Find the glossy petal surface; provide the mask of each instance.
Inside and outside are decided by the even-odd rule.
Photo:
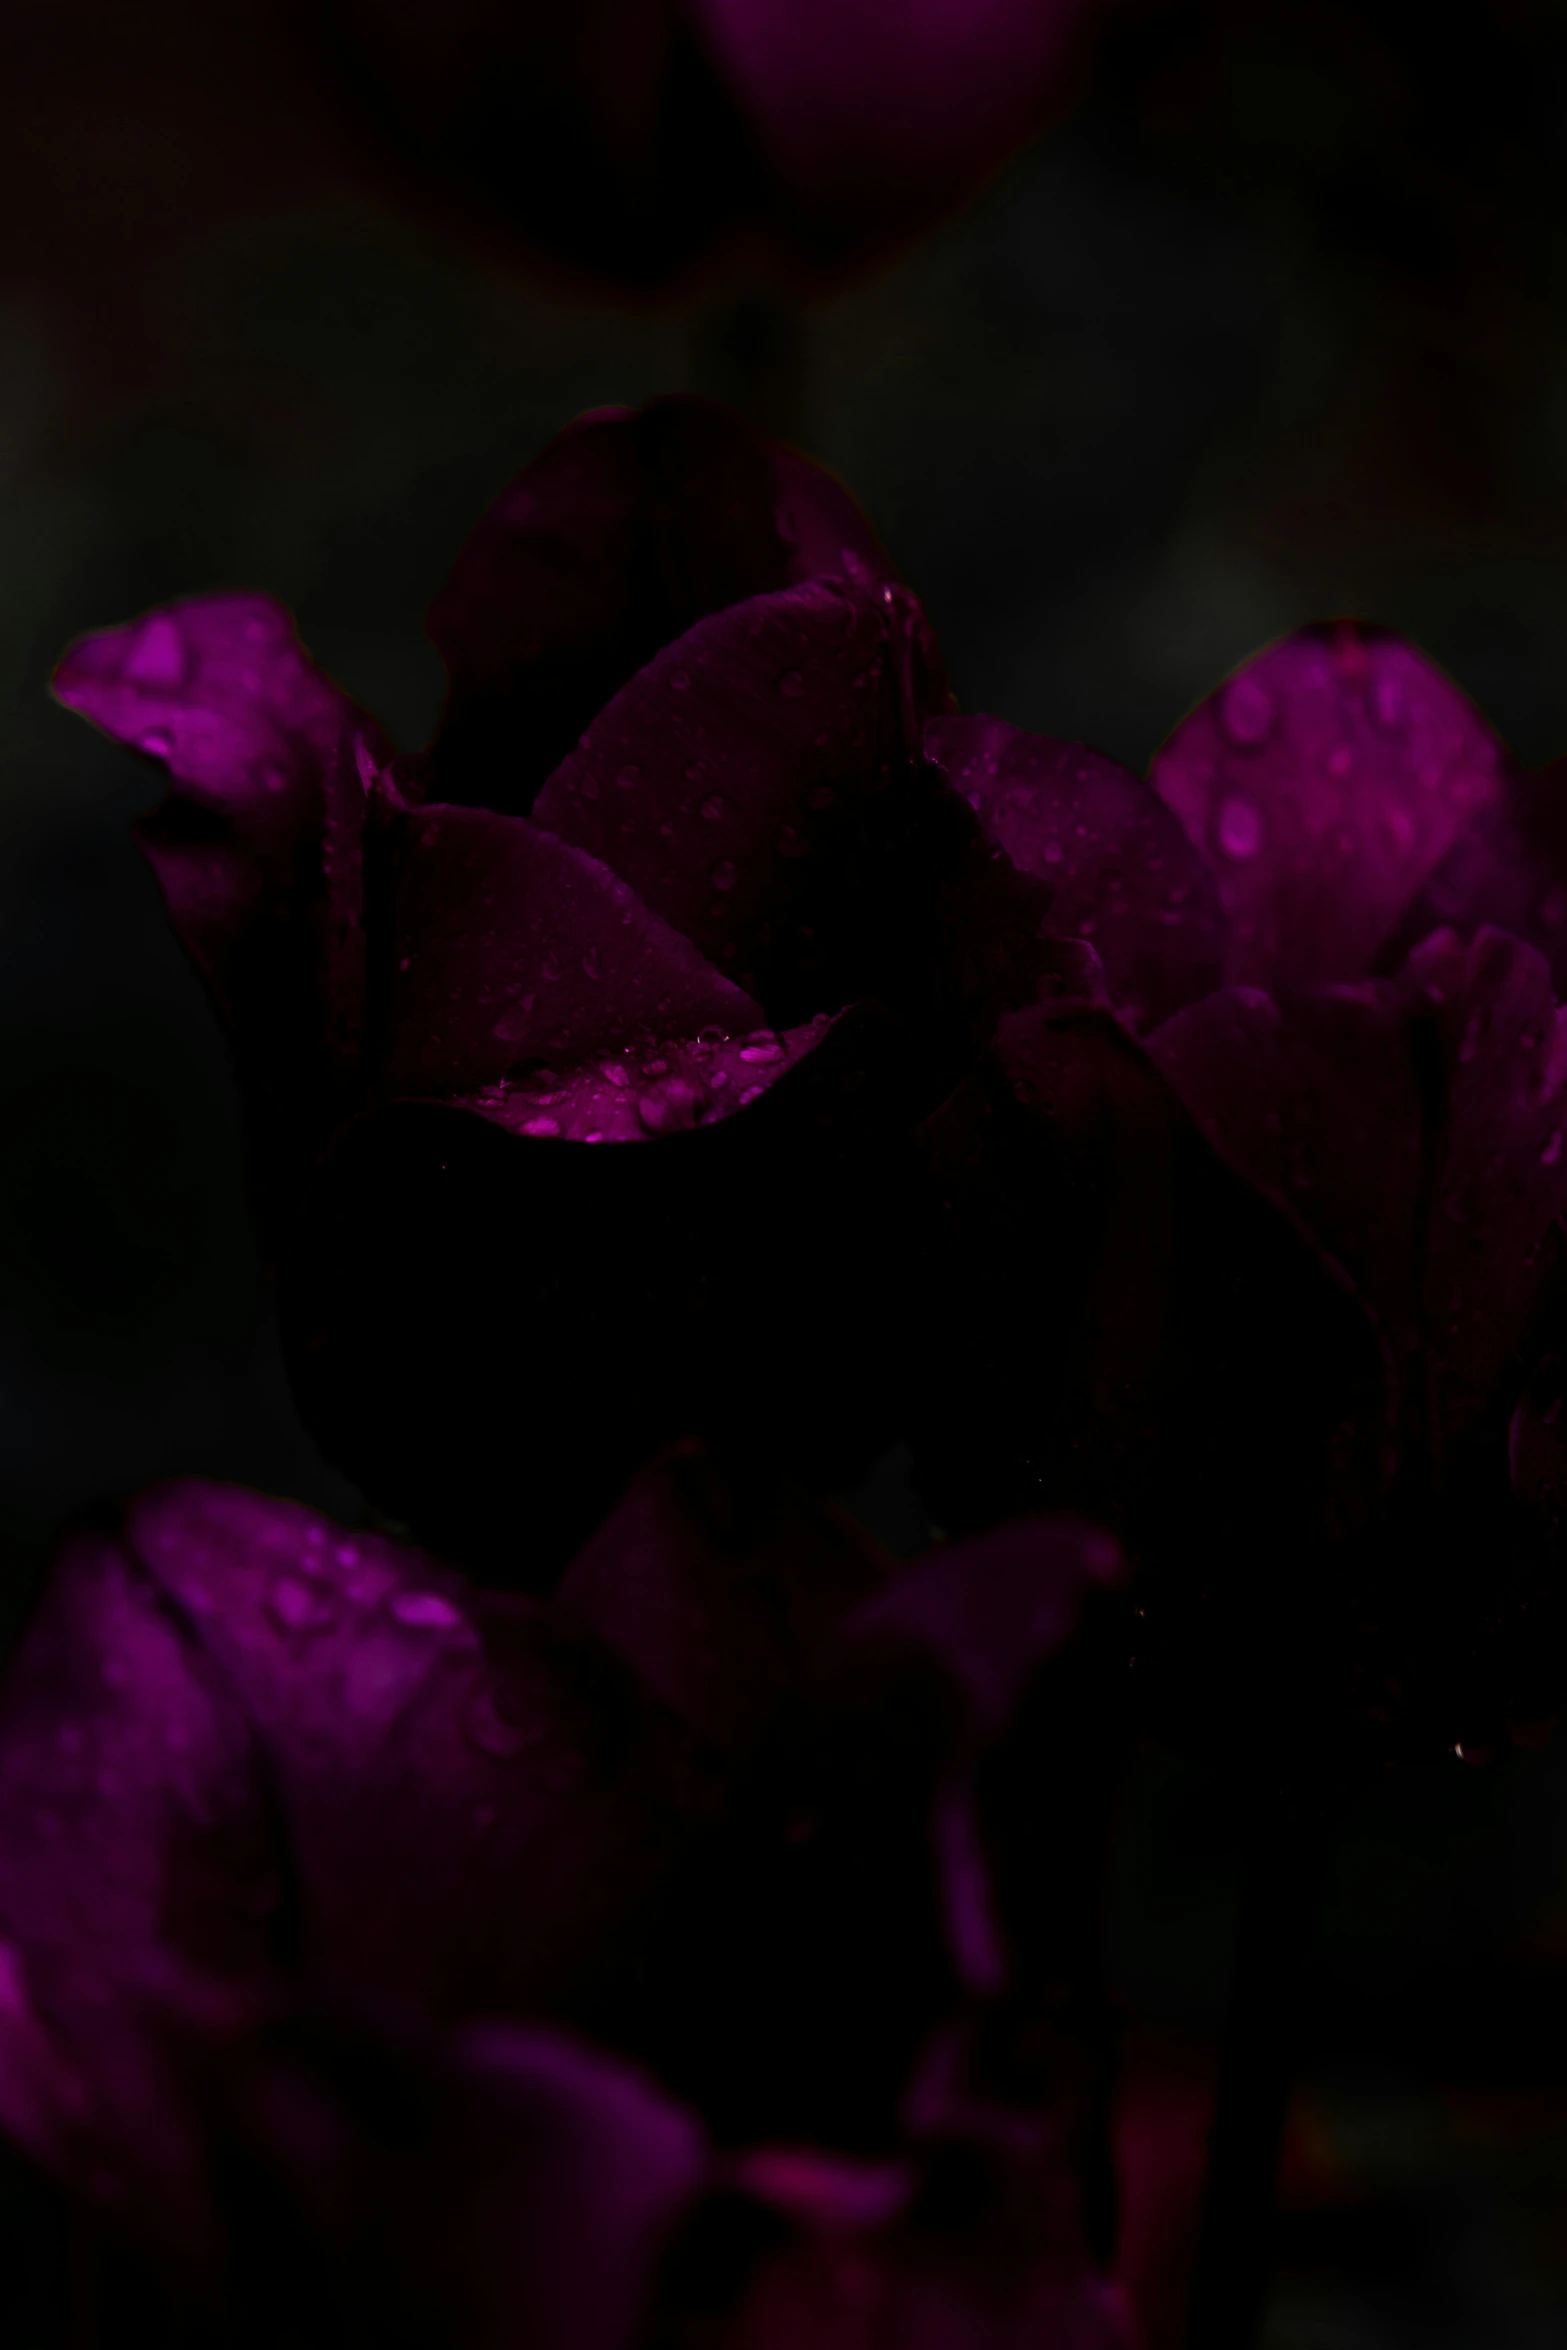
[[[1497,796],[1506,764],[1497,740],[1459,693],[1399,638],[1346,624],[1300,631],[1251,660],[1185,719],[1154,759],[1151,778],[1210,863],[1230,925],[1228,979],[1278,992],[1367,976],[1400,916],[1475,812]]]

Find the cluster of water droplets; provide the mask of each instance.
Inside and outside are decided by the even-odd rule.
[[[592,1143],[646,1141],[718,1122],[754,1101],[820,1039],[832,1016],[822,1013],[806,1027],[782,1032],[765,1029],[734,1037],[720,1027],[703,1028],[694,1038],[624,1048],[566,1072],[537,1067],[468,1097],[467,1104],[513,1133],[537,1139]]]

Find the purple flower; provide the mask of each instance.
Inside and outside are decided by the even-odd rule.
[[[1299,632],[1241,669],[1185,720],[1154,760],[1152,782],[1204,855],[1221,911],[1210,991],[1156,1006],[1125,978],[1130,941],[1155,939],[1166,916],[1132,858],[1121,867],[1132,901],[1102,972],[1083,965],[1056,995],[1005,1015],[987,1057],[924,1129],[947,1228],[949,1312],[939,1317],[920,1455],[936,1508],[960,1526],[1020,1507],[1074,1501],[1121,1528],[1149,1575],[1148,1669],[1170,1662],[1186,1720],[1294,1736],[1304,1712],[1360,1736],[1369,1722],[1479,1747],[1557,1700],[1549,1647],[1563,1604],[1552,1405],[1559,1387],[1560,1241],[1567,1200],[1567,1059],[1552,962],[1563,905],[1551,778],[1525,778],[1457,691],[1397,638],[1347,625]],[[1018,786],[1003,843],[1023,863],[1057,824],[1043,780],[1075,752],[1001,732]],[[947,718],[930,730],[936,755],[954,775],[993,751],[997,722]],[[974,1378],[1020,1326],[1040,1336],[998,1379]]]
[[[337,0],[329,25],[344,82],[390,133],[392,150],[472,209],[519,232],[533,251],[633,284],[662,280],[722,240],[748,230],[817,271],[850,265],[935,220],[1065,102],[1087,0],[938,0],[914,10],[863,0],[834,8],[769,0],[600,0],[575,12],[474,0],[443,10],[412,0]]]
[[[701,1433],[765,1475],[777,1460],[826,1485],[853,1477],[900,1429],[920,1188],[911,1132],[1006,1006],[1028,1002],[1071,938],[1094,928],[1128,1018],[1146,1025],[1214,983],[1219,912],[1200,861],[1155,793],[1084,753],[1038,786],[1056,829],[1028,845],[1012,824],[1002,768],[977,745],[955,788],[923,755],[923,724],[949,703],[930,631],[855,507],[828,475],[708,405],[672,401],[584,419],[554,442],[484,518],[430,615],[451,688],[435,742],[406,758],[306,659],[281,611],[254,595],[185,603],[75,646],[57,673],[60,698],[169,768],[171,796],[140,832],[174,919],[227,1027],[281,1263],[285,1333],[299,1401],[320,1442],[386,1507],[457,1553],[536,1580],[556,1571],[655,1443]]]
[[[1090,2051],[1059,1987],[1082,1978],[1096,1857],[1083,1854],[1082,1750],[1125,1663],[1109,1600],[1115,1548],[1086,1525],[1045,1521],[893,1571],[846,1519],[797,1502],[749,1526],[709,1456],[690,1446],[651,1465],[547,1603],[480,1591],[424,1553],[234,1488],[162,1487],[69,1540],[0,1699],[0,2127],[105,2230],[208,2304],[287,2291],[279,2330],[331,2329],[334,2292],[423,2295],[463,2341],[491,2341],[506,2309],[532,2307],[552,2340],[623,2342],[654,2291],[828,2295],[847,2248],[894,2292],[956,2299],[958,2338],[978,2338],[964,2273],[999,2260],[1004,2308],[1061,2295],[1088,2344],[1122,2339],[1083,2251],[1076,2152]],[[949,2240],[918,2179],[949,2141],[974,2146],[986,2189]],[[782,2212],[790,2226],[742,2233],[746,2260],[713,2269],[699,2205],[722,2190]],[[661,2285],[653,2256],[681,2214],[698,2232]],[[552,2036],[565,2028],[602,2044],[596,2057]],[[716,2142],[778,2151],[718,2161]]]

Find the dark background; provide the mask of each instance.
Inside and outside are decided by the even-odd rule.
[[[284,597],[315,654],[409,744],[433,724],[441,681],[420,617],[471,523],[512,472],[581,407],[684,388],[743,394],[842,472],[930,608],[964,705],[1097,744],[1136,766],[1224,670],[1295,623],[1349,611],[1411,634],[1531,761],[1567,751],[1567,10],[1542,4],[1144,6],[1115,29],[1090,96],[945,230],[875,275],[812,303],[759,282],[638,303],[527,273],[395,197],[261,0],[206,10],[179,0],[10,0],[0,25],[0,1630],[19,1624],[62,1518],[88,1500],[177,1471],[224,1475],[355,1511],[296,1423],[281,1375],[249,1232],[223,1055],[127,833],[158,777],[47,701],[49,667],[70,637],[175,595],[244,584]],[[1344,1843],[1318,1976],[1313,2065],[1292,2126],[1270,2350],[1543,2350],[1567,2329],[1567,1768],[1560,1745],[1479,1771],[1407,1774],[1361,1808]],[[1222,2007],[1233,1838],[1213,1781],[1149,1754],[1128,1803],[1112,1926],[1117,1969],[1177,2130],[1196,2127],[1185,2058]]]

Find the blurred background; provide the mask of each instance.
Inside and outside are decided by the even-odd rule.
[[[1531,762],[1567,752],[1567,8],[1538,0],[1226,0],[1122,9],[1069,109],[952,219],[876,268],[816,292],[749,262],[633,297],[459,230],[383,156],[311,49],[309,12],[236,1],[5,0],[0,16],[0,1603],[9,1640],[68,1512],[170,1472],[228,1476],[356,1514],[292,1415],[252,1244],[223,1055],[127,831],[158,777],[49,703],[47,675],[68,639],[175,595],[246,585],[284,598],[316,656],[411,745],[433,725],[442,682],[420,618],[473,520],[545,439],[585,406],[691,388],[738,399],[835,467],[863,502],[934,619],[963,705],[1095,744],[1138,768],[1186,708],[1236,662],[1294,624],[1341,612],[1390,623],[1423,645]],[[1567,2335],[1567,1757],[1560,1742],[1484,1769],[1404,1774],[1363,1805],[1345,1838],[1314,1982],[1310,2070],[1292,2123],[1268,2350],[1544,2350]],[[1149,1753],[1129,1794],[1109,1929],[1131,2024],[1140,2147],[1197,2140],[1204,2043],[1223,2007],[1236,1837],[1205,1775]],[[1182,2215],[1135,2196],[1128,2260],[1176,2291]],[[899,1531],[896,1470],[868,1505]]]

